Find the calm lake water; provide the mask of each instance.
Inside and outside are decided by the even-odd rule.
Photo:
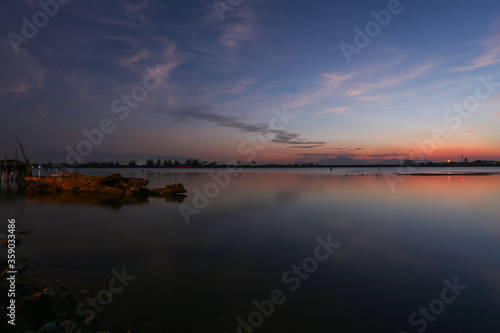
[[[95,320],[109,323],[121,321],[144,327],[146,322],[152,332],[424,332],[500,332],[500,176],[408,176],[390,188],[387,176],[379,175],[372,169],[324,169],[247,170],[231,175],[226,188],[214,187],[213,175],[223,170],[149,170],[145,174],[136,169],[104,170],[78,170],[84,175],[107,175],[119,171],[123,176],[149,178],[151,188],[182,182],[188,191],[185,200],[169,201],[152,197],[142,204],[104,205],[97,201],[27,197],[22,195],[2,197],[2,220],[17,218],[17,231],[32,230],[29,234],[19,236],[22,242],[17,249],[19,260],[26,257],[30,273],[44,275],[41,281],[50,284],[57,280],[78,291],[89,290],[81,299],[98,294],[101,285],[113,278],[112,269],[120,271],[125,264],[127,274],[135,277]],[[206,200],[200,199],[197,189],[210,195]],[[187,211],[198,211],[190,216],[186,224]],[[338,245],[328,247],[320,244],[330,242]]]

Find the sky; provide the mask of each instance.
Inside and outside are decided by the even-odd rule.
[[[106,0],[5,0],[0,3],[0,151],[12,157],[17,148],[16,136],[22,141],[29,158],[42,162],[48,160],[66,161],[91,160],[96,156],[133,153],[191,157],[222,163],[234,160],[257,163],[306,161],[311,162],[340,156],[375,161],[395,159],[459,160],[462,153],[469,159],[500,160],[500,3],[496,0],[456,0],[452,1],[408,0],[299,1],[291,0],[182,0]]]

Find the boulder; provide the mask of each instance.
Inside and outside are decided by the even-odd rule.
[[[101,184],[99,181],[93,181],[91,182],[83,185],[77,190],[80,192],[102,193],[121,195],[125,193],[124,189],[118,187],[114,187]]]
[[[126,196],[130,196],[139,195],[140,193],[140,188],[138,187],[133,187],[129,189],[125,194]]]
[[[66,174],[47,176],[35,177],[25,177],[28,191],[50,192],[96,193],[107,194],[114,196],[125,196],[129,197],[138,196],[146,197],[151,196],[158,196],[163,197],[186,193],[186,191],[182,183],[172,185],[168,185],[164,188],[151,190],[144,188],[150,182],[146,179],[134,178],[123,178],[121,174],[117,173],[104,177],[98,177],[86,176],[76,173],[66,173]]]
[[[167,185],[163,188],[153,189],[149,190],[153,195],[158,196],[162,196],[175,195],[185,193],[187,192],[184,187],[182,183],[178,183],[180,184]]]
[[[116,173],[105,177],[100,180],[100,184],[110,186],[115,186],[124,180],[120,173]]]

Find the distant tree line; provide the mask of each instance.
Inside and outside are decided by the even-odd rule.
[[[213,167],[226,167],[228,164],[219,164],[215,161],[211,162],[190,158],[183,163],[178,160],[159,160],[148,159],[145,164],[138,164],[134,159],[125,164],[119,162],[107,161],[94,161],[74,164],[70,165],[66,163],[61,164],[52,162],[41,164],[37,162],[32,165],[48,169],[75,168],[172,168],[191,167],[196,168]],[[263,168],[284,167],[288,168],[301,167],[380,167],[385,166],[390,167],[397,166],[396,164],[388,165],[381,164],[361,165],[322,165],[318,163],[313,163],[297,162],[289,164],[281,163],[267,163],[258,165],[255,161],[244,163],[238,161],[232,166],[245,168],[252,167]],[[420,167],[435,167],[458,166],[500,166],[500,161],[491,161],[479,160],[471,162],[455,162],[451,161],[443,162],[422,162],[410,160],[402,160],[400,165]]]
[[[170,159],[162,161],[161,158],[155,161],[152,159],[148,159],[145,164],[138,164],[135,160],[131,160],[127,163],[123,164],[118,161],[117,162],[109,161],[93,161],[81,163],[78,163],[70,165],[66,163],[61,164],[50,162],[49,163],[37,164],[41,167],[50,169],[64,167],[89,168],[165,168],[188,167],[213,167],[218,165],[216,161],[212,162],[205,161],[201,161],[198,159],[193,159],[189,158],[183,163],[176,159],[172,161]]]
[[[179,167],[183,166],[188,167],[194,167],[213,166],[218,165],[216,161],[210,163],[206,161],[201,161],[198,159],[190,159],[185,160],[187,161],[183,163],[177,160],[171,161],[173,160],[165,160],[162,162],[160,158],[156,162],[150,158],[146,162],[145,167],[150,168],[162,168]],[[128,166],[135,166],[135,161],[130,161]]]

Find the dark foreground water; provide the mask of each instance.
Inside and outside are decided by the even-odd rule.
[[[49,285],[58,280],[77,292],[79,302],[97,295],[115,275],[114,270],[136,278],[125,281],[126,286],[114,294],[112,303],[102,307],[101,313],[84,304],[80,310],[87,316],[94,312],[101,323],[125,322],[156,332],[500,332],[500,176],[411,176],[395,180],[393,175],[377,175],[371,170],[336,169],[272,170],[235,172],[228,180],[219,171],[173,170],[118,170],[125,176],[150,178],[150,188],[183,181],[189,194],[183,201],[149,198],[147,202],[122,205],[84,198],[3,196],[1,201],[2,233],[6,231],[7,218],[17,218],[17,231],[32,230],[20,236],[22,244],[17,248],[18,262],[25,257],[30,273]],[[107,175],[117,170],[82,170],[85,175]],[[6,257],[6,248],[1,248],[2,262]],[[215,173],[219,175],[219,186],[214,180]]]

